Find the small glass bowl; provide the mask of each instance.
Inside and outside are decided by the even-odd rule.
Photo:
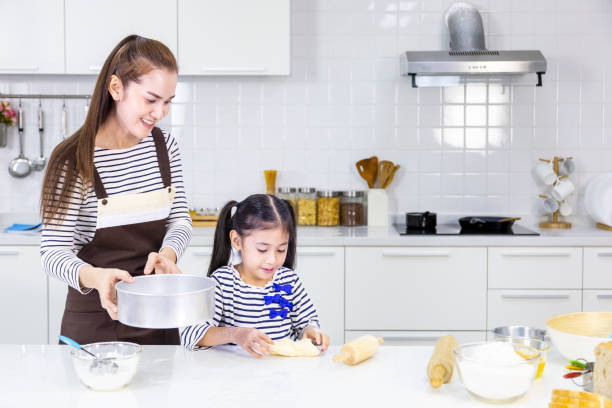
[[[510,402],[518,399],[528,392],[536,376],[540,354],[537,350],[527,345],[512,343],[514,349],[523,359],[519,361],[507,363],[487,361],[483,361],[475,358],[478,349],[490,343],[484,342],[477,342],[459,345],[453,349],[457,364],[457,370],[462,383],[468,392],[476,398],[487,402],[500,403]]]
[[[132,379],[136,373],[142,348],[141,346],[135,343],[125,342],[100,342],[83,345],[83,348],[97,356],[100,359],[104,359],[110,364],[114,363],[118,366],[116,370],[106,369],[94,369],[95,359],[88,354],[80,350],[76,349],[71,350],[72,362],[78,377],[84,385],[93,390],[100,391],[110,391],[119,389],[127,385]]]

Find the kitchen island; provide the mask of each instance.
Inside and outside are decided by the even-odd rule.
[[[433,347],[399,346],[383,346],[373,358],[357,366],[333,363],[332,358],[340,348],[334,346],[319,358],[286,358],[269,356],[262,359],[257,359],[234,347],[222,347],[192,353],[179,346],[144,346],[137,374],[127,388],[112,392],[91,391],[81,384],[73,370],[69,347],[56,345],[0,345],[1,377],[0,407],[67,407],[144,408],[190,406],[209,407],[374,407],[461,407],[492,406],[476,400],[466,392],[455,372],[450,383],[437,390],[431,389],[424,370],[432,352]],[[526,396],[505,406],[520,407],[546,407],[553,388],[579,389],[569,381],[561,377],[564,372],[564,359],[553,349],[542,378],[536,381]]]

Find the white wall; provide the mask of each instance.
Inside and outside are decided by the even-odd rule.
[[[568,155],[575,157],[579,172],[573,177],[582,191],[587,180],[598,173],[612,171],[612,72],[612,3],[605,0],[482,0],[474,2],[482,11],[489,49],[541,49],[549,65],[542,88],[475,87],[447,89],[412,89],[408,78],[399,76],[399,54],[405,50],[446,49],[448,40],[442,17],[451,0],[292,0],[292,73],[290,77],[216,78],[181,78],[172,112],[162,124],[180,139],[191,206],[203,207],[221,206],[226,200],[264,191],[263,168],[279,169],[278,185],[358,190],[367,186],[358,175],[353,163],[374,154],[402,165],[390,189],[392,213],[429,209],[445,213],[529,214],[539,191],[528,172],[539,156]],[[91,93],[95,77],[4,76],[0,76],[0,92]],[[36,211],[42,174],[14,180],[6,170],[0,172],[0,211]],[[62,101],[45,100],[48,149],[59,141],[59,121]],[[27,113],[26,156],[38,156],[38,139],[34,117],[38,101],[23,101]],[[71,130],[75,130],[84,118],[84,101],[67,101]],[[18,154],[16,129],[11,129],[9,147],[0,150],[0,162],[7,163]]]

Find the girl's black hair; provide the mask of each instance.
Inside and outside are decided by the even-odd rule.
[[[231,250],[230,231],[234,230],[242,237],[248,235],[250,231],[275,228],[280,226],[288,233],[289,237],[286,259],[283,266],[291,269],[295,268],[296,240],[296,224],[294,211],[289,201],[280,199],[273,195],[261,194],[255,194],[248,197],[241,202],[229,201],[220,212],[215,232],[212,257],[207,276],[209,276],[220,267],[227,265]],[[232,209],[235,205],[236,209],[235,214],[231,215]]]

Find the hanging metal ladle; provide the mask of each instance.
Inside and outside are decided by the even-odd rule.
[[[21,107],[21,101],[18,110],[18,125],[19,141],[20,153],[18,157],[12,160],[9,164],[9,172],[12,176],[20,178],[27,176],[31,171],[32,166],[30,160],[25,157],[23,151],[23,140],[24,124],[23,111]]]
[[[40,156],[36,158],[32,159],[31,163],[34,170],[38,171],[42,171],[44,169],[46,162],[46,158],[44,155],[44,141],[43,137],[44,129],[44,112],[43,112],[41,103],[39,100],[38,121],[38,127],[40,142]]]

